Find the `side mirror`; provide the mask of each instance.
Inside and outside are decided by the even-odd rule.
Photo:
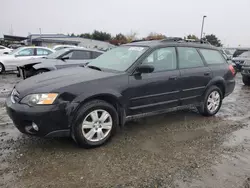
[[[5,52],[2,54],[7,54],[5,55],[9,54],[9,52]]]
[[[150,65],[141,65],[137,67],[136,72],[141,74],[144,73],[152,73],[154,71],[154,67]]]
[[[67,57],[62,57],[61,60],[64,61],[69,59],[69,57],[65,56]]]

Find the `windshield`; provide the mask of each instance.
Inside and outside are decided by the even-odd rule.
[[[62,55],[66,52],[70,50],[67,48],[63,49],[62,49],[55,52],[47,56],[46,58],[51,59],[55,59]]]
[[[237,57],[241,56],[241,54],[245,53],[243,52],[248,52],[248,50],[236,50],[233,55],[233,57]]]
[[[18,48],[14,50],[13,50],[8,54],[10,55],[14,55],[15,54],[22,49],[23,49],[23,47],[19,47],[21,48]]]
[[[244,52],[237,57],[250,57],[250,51],[245,51],[247,52]]]
[[[113,49],[107,52],[95,59],[91,61],[88,65],[89,66],[93,66],[98,67],[101,69],[109,69],[119,71],[125,71],[142,55],[148,48],[149,47],[129,46],[122,46]]]

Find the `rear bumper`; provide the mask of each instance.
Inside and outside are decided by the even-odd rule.
[[[6,100],[6,109],[9,116],[13,121],[14,124],[19,131],[26,134],[43,137],[53,137],[70,136],[70,129],[68,123],[67,114],[66,116],[65,108],[63,108],[58,105],[52,105],[42,106],[30,107],[27,105],[16,103],[12,103],[12,102],[9,96]],[[31,126],[36,123],[38,130],[36,130]]]

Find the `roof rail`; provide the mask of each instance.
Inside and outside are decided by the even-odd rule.
[[[202,40],[196,39],[183,39],[179,37],[169,37],[160,41],[163,42],[177,42],[182,43],[180,42],[194,43],[207,44],[211,45],[207,40],[201,39]]]
[[[168,37],[165,39],[161,40],[161,42],[176,42],[183,41],[183,39],[179,37]]]
[[[148,40],[144,39],[140,39],[138,40],[134,40],[129,43],[131,43],[145,41],[149,41],[156,40],[158,39],[146,39]]]

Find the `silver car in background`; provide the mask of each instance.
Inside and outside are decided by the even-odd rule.
[[[26,60],[38,58],[45,57],[50,54],[54,52],[55,51],[49,48],[43,47],[28,46],[30,47],[21,47],[16,49],[12,51],[8,54],[3,56],[0,56],[0,74],[6,71],[15,71],[20,64],[22,62]]]
[[[33,59],[25,61],[18,66],[18,77],[19,75],[24,79],[25,79],[32,76],[46,72],[64,68],[72,67],[77,66],[84,66],[92,60],[103,54],[103,52],[101,51],[90,49],[83,48],[79,47],[76,47],[72,48],[66,48],[59,50],[48,56],[43,58],[37,59]]]

